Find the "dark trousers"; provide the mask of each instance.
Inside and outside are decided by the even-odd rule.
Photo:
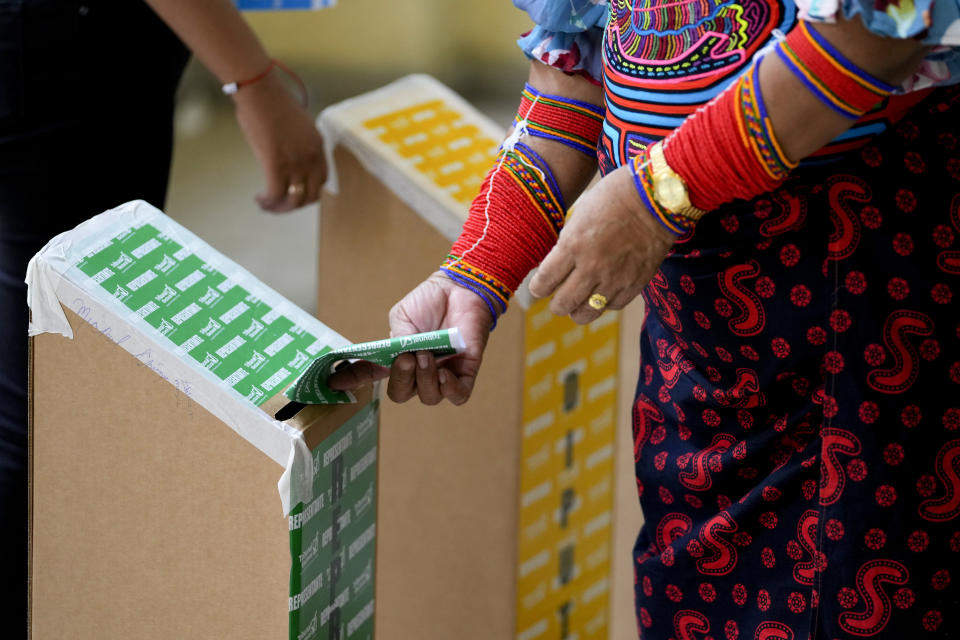
[[[166,194],[172,146],[172,119],[175,91],[189,53],[143,2],[129,0],[0,0],[0,582],[0,637],[21,638],[26,636],[27,550],[27,318],[25,272],[28,261],[53,236],[98,213],[132,199],[142,198],[161,208]]]

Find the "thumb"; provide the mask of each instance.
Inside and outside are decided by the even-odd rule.
[[[260,207],[265,210],[276,212],[282,208],[286,195],[286,184],[280,173],[279,169],[272,163],[264,163],[263,167],[267,184],[264,191],[256,195],[255,199]]]

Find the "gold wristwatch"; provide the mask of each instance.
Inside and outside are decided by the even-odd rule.
[[[694,221],[698,220],[707,212],[692,205],[689,198],[687,186],[683,178],[674,171],[668,164],[665,158],[662,146],[662,140],[649,147],[648,155],[652,177],[653,197],[658,204],[669,212]]]

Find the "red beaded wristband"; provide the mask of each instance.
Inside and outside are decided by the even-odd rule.
[[[602,107],[585,102],[539,92],[527,83],[521,95],[521,102],[518,114],[514,121],[514,126],[522,128],[526,134],[556,141],[591,157],[595,157],[604,119],[604,111]],[[520,114],[526,114],[522,119]]]
[[[527,84],[522,95],[513,133],[502,145],[495,165],[487,175],[473,204],[460,236],[455,242],[441,268],[453,281],[477,294],[487,305],[495,321],[506,310],[509,299],[529,272],[543,260],[555,244],[565,219],[566,209],[562,194],[549,166],[538,154],[519,140],[527,136],[551,139],[594,158],[603,121],[603,109],[595,105],[541,93]]]
[[[689,200],[693,206],[709,212],[734,199],[747,199],[776,188],[792,166],[779,151],[767,118],[757,118],[757,101],[762,99],[759,89],[752,81],[754,77],[749,71],[716,98],[688,118],[664,143],[663,152],[667,163],[687,183]],[[776,164],[775,157],[783,167],[779,172],[772,165]]]

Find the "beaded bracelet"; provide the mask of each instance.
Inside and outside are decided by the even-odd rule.
[[[440,269],[452,279],[477,294],[485,301],[495,321],[507,308],[509,299],[525,277],[547,254],[555,243],[563,224],[566,207],[555,179],[547,163],[534,151],[522,143],[516,143],[510,148],[501,149],[496,166],[487,174],[478,197],[473,202],[461,234]]]
[[[776,139],[759,86],[758,64],[754,65],[726,90],[690,117],[662,143],[664,162],[681,177],[696,176],[695,182],[686,180],[690,204],[703,211],[710,211],[736,198],[746,199],[775,188],[796,165],[786,157]],[[678,237],[692,230],[700,217],[686,217],[661,206],[655,196],[653,171],[649,147],[633,158],[630,164],[635,186],[651,214],[665,227]]]
[[[759,64],[755,64],[742,78],[735,98],[740,116],[738,122],[741,139],[745,146],[749,147],[763,167],[769,178],[778,182],[784,179],[798,165],[786,157],[774,135],[772,126],[760,88],[759,79]]]
[[[633,158],[629,165],[636,189],[647,209],[659,223],[676,236],[682,236],[693,228],[697,224],[695,220],[675,214],[660,206],[653,194],[654,192],[652,170],[652,163],[649,157],[652,145]]]
[[[541,93],[527,83],[521,94],[521,104],[514,122],[514,127],[523,130],[531,136],[554,140],[591,157],[595,157],[604,119],[604,109],[596,105],[563,97]]]
[[[847,59],[817,31],[802,21],[776,46],[776,52],[787,67],[819,100],[844,117],[855,120],[868,111],[880,101],[894,91],[894,87],[870,75]]]
[[[480,192],[473,202],[462,232],[440,268],[453,281],[477,294],[485,303],[493,316],[495,328],[498,317],[507,309],[509,299],[527,274],[541,262],[556,242],[565,220],[566,208],[560,188],[547,162],[521,140],[527,136],[554,140],[595,159],[603,120],[604,109],[596,105],[540,92],[528,83],[523,90],[513,132],[502,144],[495,165],[484,179]]]
[[[758,61],[726,90],[691,116],[663,142],[663,154],[670,169],[681,177],[695,176],[695,182],[688,182],[688,198],[693,207],[709,211],[736,199],[746,200],[774,189],[798,165],[785,155],[776,138],[760,88]],[[893,91],[893,87],[871,76],[844,57],[821,35],[803,21],[773,48],[786,66],[819,100],[846,118],[857,119]],[[695,221],[672,212],[659,204],[654,196],[655,177],[650,170],[648,152],[644,151],[632,160],[632,169],[635,186],[654,217],[674,234],[681,235],[693,228]]]

